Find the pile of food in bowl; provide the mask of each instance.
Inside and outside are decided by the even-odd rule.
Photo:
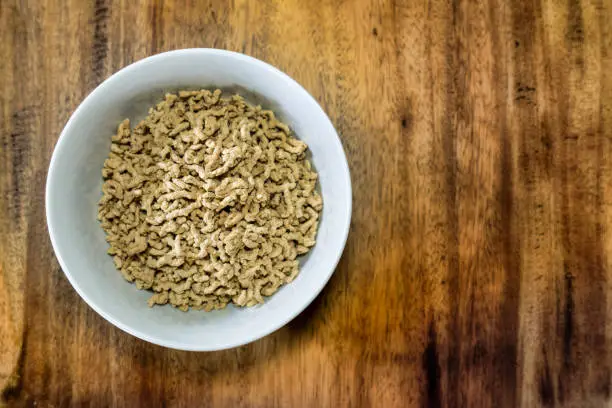
[[[318,102],[294,80],[271,65],[242,54],[218,49],[186,49],[162,53],[140,60],[114,73],[87,96],[77,108],[62,131],[50,161],[45,198],[48,231],[60,267],[80,297],[101,316],[124,331],[155,344],[185,350],[212,351],[246,344],[277,330],[300,313],[320,293],[337,266],[349,233],[352,204],[349,168],[338,134]]]
[[[110,246],[108,253],[113,256],[115,266],[129,282],[134,282],[138,288],[153,291],[148,305],[169,304],[185,311],[191,308],[207,310],[221,309],[232,303],[239,306],[252,306],[263,302],[283,285],[292,281],[299,272],[298,256],[308,253],[314,245],[323,202],[316,189],[317,175],[306,156],[307,145],[293,136],[289,127],[277,119],[272,111],[250,105],[239,94],[226,97],[218,90],[187,90],[166,94],[165,99],[150,109],[147,117],[131,129],[128,118],[119,124],[102,171],[104,180],[98,215]]]

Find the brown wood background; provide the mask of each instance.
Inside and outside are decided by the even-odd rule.
[[[350,1],[260,0],[256,1],[134,0],[0,0],[0,373],[1,405],[24,406],[342,407],[346,406],[515,407],[599,407],[612,405],[612,0]],[[86,94],[112,73],[134,61],[162,51],[188,47],[216,47],[240,51],[274,64],[305,86],[324,107],[341,135],[353,177],[354,211],[350,237],[340,265],[322,295],[294,321],[267,338],[240,348],[216,353],[194,353],[169,350],[140,341],[111,326],[84,304],[63,275],[51,249],[44,216],[44,185],[50,154],[64,124]]]

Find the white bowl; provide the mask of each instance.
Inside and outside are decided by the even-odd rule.
[[[340,140],[332,124],[322,109],[306,90],[288,76],[270,65],[242,54],[214,49],[186,49],[159,54],[139,61],[121,70],[109,78],[88,95],[71,117],[62,132],[51,159],[46,188],[46,216],[52,244],[62,269],[77,292],[95,311],[117,327],[144,340],[167,347],[186,350],[218,350],[246,344],[277,330],[296,316],[317,296],[331,276],[339,260],[347,238],[351,216],[352,200],[349,170]],[[312,161],[319,174],[324,206],[315,247],[303,261],[299,276],[259,306],[244,309],[229,307],[221,311],[208,312],[192,310],[186,313],[168,306],[149,308],[146,303],[150,294],[125,281],[106,252],[108,245],[97,219],[97,203],[101,195],[101,170],[110,148],[111,137],[120,121],[127,117],[135,123],[146,116],[147,109],[163,97],[165,92],[188,88],[216,88],[238,91],[249,100],[274,110],[310,148]]]

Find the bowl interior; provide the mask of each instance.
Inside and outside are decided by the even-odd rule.
[[[351,205],[351,190],[348,168],[342,147],[332,124],[314,99],[293,80],[269,65],[244,55],[218,50],[193,49],[170,52],[145,59],[118,72],[93,91],[76,110],[63,131],[53,155],[47,181],[47,216],[52,242],[61,266],[74,287],[90,306],[113,324],[147,341],[174,348],[193,350],[213,350],[236,346],[259,338],[279,328],[305,308],[320,291],[333,272],[344,247],[350,221]],[[209,312],[193,311],[185,313],[168,306],[149,308],[146,302],[150,294],[125,281],[116,269],[106,251],[108,244],[96,218],[98,201],[101,195],[101,169],[110,149],[110,138],[121,119],[130,118],[134,124],[145,116],[148,109],[168,91],[215,87],[240,93],[249,100],[275,111],[310,148],[313,163],[319,173],[324,206],[315,247],[303,261],[300,275],[260,306],[244,309],[229,307],[221,311]]]

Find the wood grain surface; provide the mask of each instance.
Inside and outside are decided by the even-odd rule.
[[[329,407],[602,407],[612,403],[612,0],[352,1],[264,0],[253,1],[135,0],[0,0],[0,385],[2,406]],[[82,99],[107,76],[136,60],[163,51],[188,47],[218,47],[242,52],[272,63],[296,79],[319,101],[338,130],[348,158],[353,180],[354,209],[350,235],[341,263],[324,291],[305,312],[278,332],[247,346],[215,353],[193,353],[164,349],[127,335],[98,316],[76,294],[58,266],[49,241],[44,214],[44,186],[49,159],[61,129]]]

